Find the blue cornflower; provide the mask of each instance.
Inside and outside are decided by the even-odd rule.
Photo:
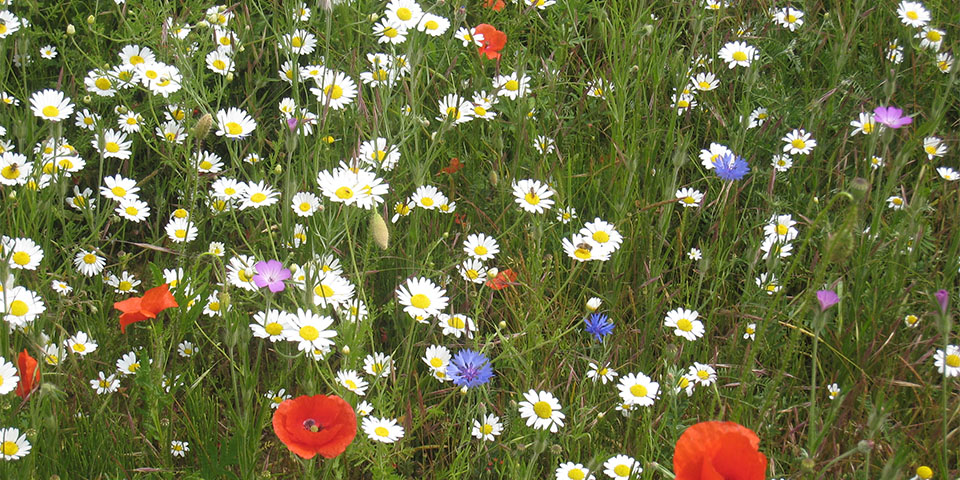
[[[481,385],[489,381],[494,375],[490,362],[483,354],[469,349],[465,349],[460,351],[453,357],[448,366],[446,374],[452,380],[455,385],[469,387],[473,387]]]
[[[733,181],[742,179],[746,174],[750,172],[750,168],[747,162],[743,157],[737,156],[731,153],[728,153],[713,161],[716,172],[719,177],[724,180]]]
[[[586,327],[585,328],[586,332],[595,336],[598,341],[602,341],[603,337],[611,333],[616,325],[609,321],[607,315],[599,313],[594,313],[585,318]]]

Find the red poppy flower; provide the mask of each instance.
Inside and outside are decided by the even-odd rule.
[[[319,454],[326,458],[333,458],[343,453],[356,436],[357,428],[356,415],[353,408],[344,400],[337,396],[316,395],[312,396],[301,396],[283,401],[277,408],[272,419],[274,431],[281,441],[294,453],[306,459],[310,459]]]
[[[460,162],[459,157],[453,157],[450,161],[448,166],[441,169],[440,173],[444,173],[453,174],[460,170],[460,169],[464,167],[464,164]]]
[[[483,46],[479,48],[479,54],[486,55],[488,59],[496,59],[500,57],[500,52],[505,45],[507,38],[505,33],[488,24],[480,24],[474,29],[476,34],[483,34]]]
[[[490,288],[496,290],[500,290],[507,287],[513,286],[518,276],[517,273],[510,269],[500,271],[494,278],[487,281],[485,285]]]
[[[487,8],[491,8],[495,11],[501,11],[505,6],[504,0],[485,0],[484,7]]]
[[[25,348],[19,355],[18,360],[19,375],[20,379],[15,392],[15,394],[26,400],[27,395],[34,389],[35,385],[39,383],[40,379],[40,373],[37,369],[38,361],[30,356]]]
[[[734,422],[707,421],[695,424],[688,428],[677,441],[674,457],[674,470],[677,480],[764,480],[767,463],[766,456],[758,451],[759,438],[753,431]]]
[[[114,303],[114,308],[124,312],[119,316],[121,331],[125,334],[125,327],[130,324],[151,318],[155,318],[159,313],[166,309],[179,306],[170,292],[168,283],[163,285],[147,290],[142,297],[132,297],[122,301]]]

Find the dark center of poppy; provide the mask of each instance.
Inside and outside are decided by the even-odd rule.
[[[305,429],[315,433],[321,431],[324,427],[318,423],[314,419],[307,419],[302,423]]]

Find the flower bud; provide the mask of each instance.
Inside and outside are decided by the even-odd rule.
[[[489,173],[488,179],[492,187],[497,187],[499,180],[498,174],[497,174],[496,170],[491,170],[490,175]]]
[[[283,168],[281,164],[278,164],[274,166],[273,171],[274,174],[279,175],[283,173]]]
[[[86,18],[86,22],[88,25],[92,25],[96,23],[96,18],[95,16],[91,14]]]
[[[506,322],[502,320],[498,323],[498,327],[502,329],[505,329],[507,326]]]
[[[341,352],[345,355],[349,355],[351,350],[350,351],[350,347],[348,345],[344,345],[341,350]]]
[[[194,134],[197,138],[202,140],[208,135],[213,123],[213,119],[211,114],[207,113],[200,118],[194,128]]]
[[[389,244],[389,232],[388,227],[383,217],[378,213],[374,213],[370,218],[370,234],[374,241],[381,249],[386,250]]]
[[[66,28],[66,34],[71,36],[75,34],[76,33],[76,29],[74,25],[72,24],[68,24]]]

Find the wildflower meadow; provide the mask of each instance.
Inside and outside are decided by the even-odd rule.
[[[739,479],[960,479],[960,155],[960,95],[956,59],[960,12],[952,1],[598,0],[251,0],[225,4],[198,0],[0,0],[0,365],[0,479]]]

